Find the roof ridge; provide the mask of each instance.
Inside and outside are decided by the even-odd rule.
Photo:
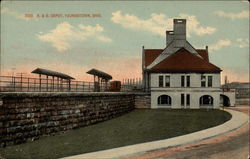
[[[167,70],[169,68],[170,69],[174,69],[175,66],[176,68],[175,68],[178,72],[178,69],[182,70],[184,68],[177,63],[175,65],[175,61],[172,60],[177,60],[172,58],[178,57],[177,58],[178,61],[179,55],[177,54],[184,53],[189,54],[185,56],[187,56],[188,59],[188,56],[192,58],[190,59],[194,58],[193,60],[197,61],[192,65],[189,61],[187,64],[191,64],[191,67],[190,65],[186,67],[189,67],[194,70],[199,70],[198,68],[200,67],[201,70],[208,71],[214,70],[219,71],[221,71],[221,69],[217,66],[211,63],[203,58],[200,58],[194,54],[189,52],[188,50],[183,47],[182,47],[173,54],[169,55],[168,58],[165,59],[160,62],[150,69],[153,69],[151,70],[157,69],[155,70],[160,69],[164,70],[165,69]],[[173,64],[166,66],[169,61]],[[161,68],[156,68],[158,67],[163,67]],[[182,61],[183,62],[186,60]],[[169,67],[167,68],[165,67]]]

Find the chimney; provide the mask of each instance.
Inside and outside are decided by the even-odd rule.
[[[145,66],[145,48],[146,47],[142,46],[142,70],[144,70]]]
[[[166,31],[166,46],[170,44],[174,39],[174,32],[172,31]]]
[[[186,40],[186,19],[174,19],[174,28],[175,40]]]

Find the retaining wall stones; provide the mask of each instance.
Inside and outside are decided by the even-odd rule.
[[[60,131],[64,131],[92,124],[110,119],[131,111],[135,108],[135,102],[137,107],[142,106],[144,103],[149,104],[144,101],[140,102],[139,100],[143,98],[142,96],[136,96],[131,93],[0,93],[0,147],[4,147],[10,145],[22,143],[31,140],[38,139],[40,136],[52,134]]]
[[[150,93],[139,93],[135,94],[135,108],[140,109],[150,109],[151,107],[151,97]]]

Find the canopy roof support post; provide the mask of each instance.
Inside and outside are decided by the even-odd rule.
[[[60,78],[60,91],[63,91],[63,80],[64,79]]]
[[[59,77],[57,77],[57,91],[59,91]]]
[[[97,91],[100,92],[100,77],[98,77],[98,80]]]
[[[108,81],[109,80],[105,80],[105,91],[108,91],[108,85],[107,87]]]
[[[69,78],[68,83],[68,90],[71,91],[71,80]]]
[[[41,93],[41,74],[39,74],[39,90]]]
[[[93,81],[94,87],[94,92],[98,91],[97,90],[96,77],[97,76],[93,75],[94,79]]]

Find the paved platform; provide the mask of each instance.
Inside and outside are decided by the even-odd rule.
[[[89,153],[78,155],[63,158],[66,159],[119,159],[142,154],[152,151],[155,151],[163,149],[170,148],[174,147],[188,144],[193,143],[214,137],[222,135],[237,129],[249,122],[249,118],[246,114],[232,110],[225,110],[232,114],[232,119],[223,124],[215,127],[203,130],[193,133],[176,137],[168,139],[150,142],[132,145],[106,150]]]

